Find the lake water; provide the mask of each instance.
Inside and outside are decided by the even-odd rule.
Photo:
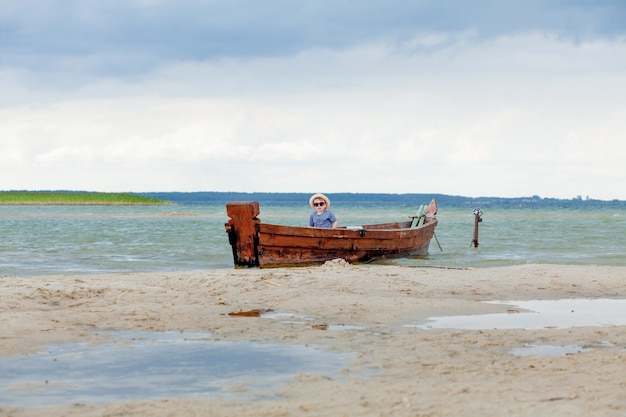
[[[0,276],[29,276],[59,274],[172,271],[233,268],[232,254],[224,228],[227,219],[224,202],[206,202],[199,204],[176,204],[161,206],[0,206]],[[471,207],[450,207],[439,204],[439,225],[427,256],[381,261],[379,263],[412,266],[487,267],[530,263],[626,265],[626,211],[622,208],[546,208],[483,208],[483,221],[479,225],[479,247],[472,247],[474,217]],[[342,225],[356,225],[403,220],[414,214],[418,206],[430,201],[417,201],[414,206],[400,203],[379,201],[374,204],[342,202],[330,206]],[[262,202],[260,219],[266,222],[306,226],[310,212],[307,199],[299,203]]]

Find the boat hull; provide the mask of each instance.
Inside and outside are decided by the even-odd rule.
[[[332,259],[343,259],[351,263],[365,262],[376,259],[400,257],[427,253],[438,222],[435,216],[438,209],[434,198],[426,211],[422,225],[411,227],[412,221],[361,226],[357,228],[343,228],[329,229],[268,224],[263,223],[257,218],[259,211],[257,202],[227,203],[227,211],[231,219],[225,226],[232,247],[235,267],[279,267],[320,264]]]

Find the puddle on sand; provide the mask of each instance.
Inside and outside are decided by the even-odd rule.
[[[562,346],[548,345],[526,345],[519,348],[515,348],[509,351],[512,354],[516,356],[559,356],[568,355],[585,352],[593,350],[592,348],[586,348],[579,345],[566,345]]]
[[[114,334],[115,342],[96,346],[82,344],[56,344],[47,346],[48,352],[27,356],[0,360],[0,404],[11,406],[29,406],[83,403],[90,404],[116,401],[213,395],[218,396],[238,395],[254,399],[273,398],[273,390],[278,384],[291,381],[301,372],[334,376],[346,365],[348,355],[328,353],[310,346],[273,344],[257,342],[236,342],[214,341],[206,334],[169,332],[161,333],[139,333],[123,332]]]
[[[560,299],[558,300],[499,301],[489,302],[494,304],[511,305],[515,311],[504,313],[434,317],[428,318],[426,324],[408,325],[406,327],[415,327],[427,330],[441,328],[478,330],[499,329],[536,329],[582,327],[619,326],[626,325],[626,300],[620,299]]]
[[[262,318],[279,320],[283,323],[288,324],[307,324],[314,320],[314,317],[300,315],[291,313],[269,311],[264,313],[260,315]],[[325,330],[335,331],[356,330],[360,330],[364,329],[363,327],[351,325],[341,324],[325,324],[317,326],[322,327]]]
[[[340,324],[331,324],[329,325],[328,326],[328,330],[333,331],[358,330],[363,330],[363,327],[350,325]]]
[[[312,321],[313,317],[296,314],[290,313],[270,311],[261,314],[261,318],[279,320],[283,323],[296,324],[306,323]]]

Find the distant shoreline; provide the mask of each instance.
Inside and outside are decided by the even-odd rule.
[[[27,191],[23,190],[13,190],[9,191],[0,191],[0,205],[169,205],[173,204],[194,205],[216,204],[223,205],[231,201],[258,201],[261,205],[274,204],[307,204],[309,196],[313,193],[295,192],[221,192],[217,191],[171,192],[134,192],[116,193],[63,190],[52,191],[48,190]],[[515,209],[550,208],[559,209],[563,208],[578,209],[626,209],[626,200],[602,200],[578,197],[570,199],[544,198],[539,196],[515,197],[470,197],[432,193],[407,193],[403,194],[383,193],[332,193],[327,194],[335,204],[358,204],[366,206],[385,204],[411,205],[416,206],[435,198],[440,207],[487,208],[506,208]],[[8,196],[20,194],[29,197],[17,199]],[[128,196],[133,198],[118,200],[113,196]],[[54,194],[66,196],[60,199],[53,198]]]
[[[102,206],[106,205],[110,206],[133,205],[163,205],[172,204],[168,201],[157,198],[141,196],[127,193],[112,193],[64,192],[0,192],[0,205],[71,205],[75,206],[98,205]]]

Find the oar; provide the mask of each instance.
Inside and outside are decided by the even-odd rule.
[[[422,211],[425,209],[424,205],[420,205],[418,210],[416,216],[414,216],[411,224],[411,228],[415,228],[418,224],[419,220],[422,215]]]
[[[419,227],[423,225],[424,224],[427,212],[427,206],[425,205],[424,204],[422,213],[420,213],[419,221],[417,226]]]

